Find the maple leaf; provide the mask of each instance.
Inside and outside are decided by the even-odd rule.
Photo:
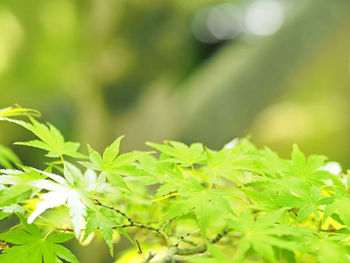
[[[84,238],[85,239],[93,232],[98,229],[99,229],[109,248],[111,254],[113,257],[113,227],[121,224],[120,216],[114,211],[104,207],[95,207],[88,211],[87,221]],[[118,231],[127,236],[127,235],[123,229],[118,229]]]
[[[235,256],[242,259],[251,247],[266,260],[269,262],[276,262],[276,256],[273,248],[278,247],[289,250],[303,250],[303,246],[300,238],[308,234],[312,233],[312,231],[308,229],[298,228],[286,225],[276,224],[285,208],[272,212],[273,213],[258,216],[256,220],[251,213],[247,211],[242,212],[238,220],[231,220],[229,223],[234,230],[242,234]],[[291,241],[290,237],[294,237]]]
[[[17,204],[22,201],[28,199],[33,192],[35,188],[27,184],[27,183],[31,181],[45,178],[46,177],[41,175],[37,172],[25,168],[27,172],[25,172],[18,170],[8,169],[4,169],[0,170],[0,185],[13,185],[10,187],[3,187],[0,191],[0,206],[5,207]]]
[[[182,198],[173,204],[163,218],[163,221],[175,217],[188,213],[192,208],[196,216],[203,235],[205,236],[210,214],[208,211],[215,206],[216,214],[224,215],[227,213],[234,214],[229,204],[224,197],[225,193],[226,192],[215,189],[206,189],[197,181],[193,178],[190,178],[179,187],[178,195]]]
[[[0,239],[15,245],[5,250],[5,253],[0,255],[0,262],[32,263],[38,263],[45,262],[43,263],[62,262],[63,259],[68,262],[75,263],[79,262],[76,257],[72,254],[70,250],[59,244],[68,241],[74,236],[69,233],[59,233],[53,234],[43,237],[40,233],[39,228],[33,224],[29,226],[23,216],[20,216],[25,230],[15,230],[0,234]]]
[[[180,142],[174,141],[167,141],[166,144],[159,144],[148,142],[145,144],[158,150],[162,153],[166,155],[166,161],[177,163],[181,164],[181,166],[186,167],[192,166],[194,164],[201,164],[205,163],[206,159],[203,146],[201,143],[194,143],[188,146]]]
[[[207,155],[208,165],[205,170],[205,173],[214,176],[223,177],[233,182],[237,185],[241,185],[247,181],[247,173],[258,173],[259,171],[257,165],[259,160],[259,156],[255,153],[248,151],[242,150],[238,143],[234,148],[226,148],[219,151],[214,151],[207,149]]]
[[[102,156],[90,146],[88,144],[88,147],[90,162],[79,162],[84,166],[90,169],[101,172],[100,176],[108,178],[109,182],[113,185],[129,190],[129,189],[122,176],[136,176],[134,175],[143,176],[147,174],[143,171],[133,164],[142,156],[149,153],[135,151],[119,155],[119,150],[121,139],[125,136],[121,136],[114,141],[111,145],[106,148]]]
[[[328,179],[329,172],[319,169],[324,166],[327,157],[320,155],[312,155],[306,158],[305,154],[301,151],[297,145],[293,145],[293,150],[291,154],[291,161],[289,161],[286,172],[289,176],[314,179],[319,181],[321,179]]]
[[[14,117],[23,116],[40,116],[40,114],[38,111],[31,109],[24,108],[18,107],[6,107],[8,108],[0,109],[0,120],[12,120],[8,118]]]
[[[182,168],[177,166],[172,163],[166,162],[159,162],[155,156],[151,155],[143,155],[139,161],[141,169],[147,173],[144,175],[138,176],[134,178],[134,181],[139,182],[141,181],[144,185],[157,184],[157,183],[161,184],[156,191],[155,199],[153,201],[163,200],[161,196],[165,195],[171,192],[176,192],[183,183],[185,179]]]
[[[262,182],[257,182],[253,184],[249,184],[249,186],[254,186],[253,189],[246,188],[241,191],[245,192],[254,202],[253,207],[260,210],[276,210],[284,207],[290,209],[294,209],[295,213],[290,214],[292,218],[300,222],[306,218],[311,214],[314,214],[317,219],[320,219],[319,211],[323,205],[328,205],[332,203],[334,198],[330,196],[326,196],[322,191],[322,187],[314,184],[302,178],[294,178],[274,179],[266,179]],[[257,192],[255,187],[259,186],[260,189]]]
[[[64,137],[56,127],[51,124],[46,125],[38,122],[33,118],[29,116],[31,123],[23,121],[9,119],[9,121],[17,124],[25,128],[30,131],[40,139],[38,140],[33,140],[26,142],[17,142],[14,144],[20,145],[24,145],[33,147],[41,149],[48,151],[46,155],[47,157],[56,158],[66,155],[71,157],[80,158],[85,158],[85,156],[77,151],[80,145],[79,143],[73,142],[65,142]]]
[[[85,179],[81,174],[70,171],[74,166],[70,165],[70,169],[67,167],[67,162],[64,172],[66,179],[55,174],[43,171],[39,171],[53,180],[38,180],[30,182],[29,184],[38,188],[50,191],[40,196],[42,201],[36,204],[36,210],[28,217],[28,223],[33,222],[36,218],[38,216],[46,210],[55,207],[65,204],[69,207],[69,213],[72,218],[72,221],[76,237],[79,237],[81,230],[85,224],[85,217],[87,214],[87,206],[93,207],[93,204],[91,198],[95,197],[88,192],[91,187],[88,183],[85,184],[86,188],[82,188],[82,181]]]
[[[4,175],[0,177],[0,182],[15,185],[16,188],[20,186],[24,187],[28,186],[37,188],[38,189],[44,189],[48,191],[40,196],[41,201],[36,204],[36,210],[28,217],[28,223],[32,223],[38,216],[48,209],[60,206],[66,204],[69,208],[69,213],[72,218],[72,221],[76,236],[78,237],[82,228],[85,225],[86,207],[94,205],[90,199],[89,188],[87,183],[87,190],[82,187],[83,176],[77,172],[76,167],[66,162],[65,165],[64,174],[66,178],[61,177],[59,175],[31,168],[36,172],[49,178],[50,179],[38,179],[30,175],[26,175],[19,171],[18,173],[10,175]]]

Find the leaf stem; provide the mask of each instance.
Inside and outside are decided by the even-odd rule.
[[[60,157],[62,164],[63,166],[64,164],[64,159],[62,154],[61,153]]]
[[[179,194],[177,193],[172,193],[167,195],[166,195],[159,198],[153,199],[152,202],[155,202],[163,200],[171,197],[176,196]]]

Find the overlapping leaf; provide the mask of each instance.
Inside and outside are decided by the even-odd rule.
[[[121,223],[120,216],[114,211],[104,207],[96,207],[88,212],[88,218],[85,230],[85,234],[84,239],[86,239],[90,234],[99,229],[109,248],[111,254],[113,257],[113,228]],[[125,233],[122,228],[120,230],[124,235]]]
[[[121,140],[124,136],[121,136],[114,141],[111,145],[106,148],[102,156],[90,146],[88,146],[90,162],[81,162],[81,164],[88,168],[93,170],[102,172],[101,176],[106,176],[111,184],[128,190],[128,187],[124,180],[122,176],[134,176],[145,175],[144,172],[134,165],[131,165],[136,161],[143,155],[147,153],[135,151],[119,155],[119,149]]]
[[[304,153],[302,153],[298,146],[294,144],[293,150],[291,154],[291,160],[289,163],[287,174],[294,177],[300,177],[304,178],[317,180],[324,179],[328,179],[329,175],[327,171],[320,169],[325,163],[327,157],[320,155],[312,155],[307,158]]]
[[[0,240],[3,240],[14,245],[6,250],[3,254],[0,255],[0,262],[33,263],[39,263],[43,262],[45,263],[62,262],[62,260],[73,263],[79,263],[78,259],[74,256],[70,250],[59,244],[70,240],[73,236],[72,234],[62,233],[51,234],[43,237],[40,233],[39,229],[35,224],[30,225],[26,224],[25,220],[22,217],[22,222],[25,230],[15,230],[0,234]]]
[[[243,258],[250,248],[252,248],[268,262],[276,262],[276,256],[274,251],[274,247],[278,247],[294,251],[303,251],[302,237],[312,233],[312,231],[308,229],[298,228],[286,225],[276,224],[284,210],[282,209],[269,214],[259,216],[256,218],[248,211],[243,212],[238,220],[229,222],[232,228],[242,234],[237,250],[235,254],[238,259]]]
[[[65,204],[69,207],[69,211],[73,224],[76,236],[80,236],[80,231],[83,227],[85,223],[86,209],[86,205],[92,205],[92,202],[89,197],[89,190],[77,186],[74,180],[81,180],[85,179],[79,173],[67,172],[71,169],[65,168],[65,175],[67,179],[55,174],[34,169],[36,172],[46,176],[49,179],[39,179],[27,174],[18,173],[13,175],[4,175],[0,176],[0,182],[13,185],[15,185],[9,189],[15,189],[18,187],[27,187],[47,190],[48,192],[41,195],[39,198],[43,200],[36,204],[36,210],[28,217],[28,223],[32,223],[36,218],[49,208],[54,208]],[[70,164],[70,168],[75,167]]]
[[[13,165],[16,164],[21,164],[21,162],[17,155],[10,149],[2,145],[0,145],[0,166],[2,166],[4,168],[13,168]]]
[[[210,215],[209,211],[214,207],[217,214],[234,214],[229,204],[223,195],[225,195],[224,191],[213,189],[205,189],[199,182],[192,178],[189,178],[179,189],[178,194],[180,197],[169,209],[163,220],[168,220],[174,217],[180,216],[187,213],[193,209],[198,221],[202,233],[205,237],[208,222]]]
[[[206,161],[206,157],[204,151],[203,145],[200,143],[194,143],[188,146],[180,142],[174,141],[170,141],[165,144],[159,144],[148,142],[146,144],[159,151],[164,154],[167,161],[177,163],[185,167],[191,166],[195,164],[201,164]]]

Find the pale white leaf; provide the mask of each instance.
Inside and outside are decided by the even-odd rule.
[[[14,175],[23,174],[23,171],[12,169],[0,169],[0,172],[3,174],[10,175]]]
[[[25,211],[20,205],[17,204],[13,205],[4,207],[0,207],[0,210],[4,211],[2,212],[11,213],[20,213],[24,214],[25,212]]]
[[[84,174],[84,181],[87,185],[89,191],[93,191],[96,190],[97,186],[97,177],[96,173],[92,170],[88,168]]]
[[[40,173],[45,175],[58,183],[63,185],[67,185],[67,184],[66,180],[62,177],[56,174],[50,173],[43,171],[42,171],[34,168],[32,169]]]
[[[66,187],[52,181],[43,179],[38,179],[40,180],[36,180],[26,183],[29,185],[40,189],[44,189],[54,191],[63,191],[67,188]]]
[[[8,184],[15,185],[20,184],[24,182],[23,178],[22,178],[18,176],[7,175],[4,175],[0,176],[0,183],[3,184]]]
[[[52,191],[42,195],[41,197],[42,201],[36,204],[36,209],[28,218],[28,223],[30,224],[41,214],[45,211],[50,208],[57,207],[66,203],[68,196],[69,192],[65,189],[62,191]]]
[[[342,169],[341,165],[337,162],[333,162],[335,161],[331,162],[328,162],[323,166],[320,168],[318,169],[321,170],[327,171],[335,175],[339,175],[341,173]]]
[[[235,147],[239,142],[240,140],[239,138],[235,138],[223,146],[223,149],[231,149]]]
[[[78,239],[79,238],[80,232],[83,227],[84,227],[85,223],[85,216],[87,215],[86,208],[86,207],[81,200],[82,198],[81,194],[77,191],[77,190],[73,189],[69,192],[67,204],[69,208],[69,213],[72,218],[72,222],[74,227],[75,235]]]

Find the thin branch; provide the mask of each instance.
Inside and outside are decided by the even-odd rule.
[[[144,224],[133,221],[129,224],[117,225],[119,226],[114,226],[113,229],[123,228],[136,227],[143,229],[146,229],[157,233],[162,236],[164,240],[166,243],[167,245],[168,241],[167,242],[168,237],[167,236],[161,229]]]
[[[205,252],[207,249],[207,248],[206,244],[201,244],[191,248],[177,248],[175,255],[182,255],[182,256],[198,254]]]
[[[95,199],[93,200],[95,204],[112,210],[116,212],[128,220],[130,223],[131,224],[135,223],[132,219],[123,212],[120,210],[112,206],[110,206],[100,202],[99,200]]]
[[[121,228],[136,227],[145,229],[156,232],[162,236],[166,244],[168,244],[167,238],[168,240],[168,238],[164,231],[160,228],[153,227],[149,225],[137,222],[120,210],[114,207],[100,202],[99,200],[95,199],[93,200],[95,204],[112,210],[116,212],[128,220],[129,224],[125,224],[117,226],[114,226],[113,229]]]
[[[176,247],[175,246],[176,250],[174,255],[192,255],[202,253],[206,251],[207,249],[207,248],[206,244],[201,244],[191,248],[180,248]],[[227,229],[220,233],[213,239],[209,242],[213,244],[214,244],[218,242],[231,231],[233,230],[231,229]]]
[[[197,254],[201,254],[207,251],[207,247],[206,244],[202,244],[191,248],[179,248],[175,246],[170,246],[167,255],[163,258],[160,259],[153,263],[163,263],[174,262],[174,256],[178,255],[179,256],[189,256]],[[233,230],[231,229],[227,229],[220,233],[213,239],[209,241],[210,243],[214,244],[218,242],[231,231]],[[146,263],[147,261],[143,262]]]
[[[56,228],[57,231],[70,232],[74,232],[74,230],[70,228]]]
[[[142,262],[144,263],[150,263],[152,259],[157,255],[151,251],[149,251],[147,258],[146,257],[145,261]]]
[[[180,236],[179,240],[175,245],[175,247],[178,247],[181,241],[184,241],[185,239],[186,238],[193,234],[200,232],[200,229],[197,229],[197,230],[187,233],[181,236]]]
[[[190,240],[185,239],[181,241],[185,243],[186,243],[193,246],[197,246],[198,244]]]
[[[123,212],[116,208],[102,203],[98,200],[94,199],[95,204],[112,210],[116,212],[128,220],[129,224],[118,225],[113,227],[113,229],[133,227],[137,227],[142,229],[146,229],[157,233],[162,236],[166,244],[168,244],[168,238],[164,230],[171,220],[169,220],[160,228],[153,227],[149,225],[140,223],[135,221]],[[201,230],[197,230],[190,233],[188,233],[180,237],[180,239],[178,243],[170,247],[169,252],[168,258],[177,255],[192,255],[201,253],[206,252],[207,248],[206,244],[202,244],[195,246],[191,248],[179,248],[179,243],[192,234],[196,233]],[[213,239],[210,241],[213,245],[218,242],[233,229],[227,229],[220,233]]]
[[[167,220],[160,229],[163,231],[165,231],[165,230],[169,225],[175,218],[174,218]]]
[[[218,234],[217,235],[214,239],[211,240],[211,243],[214,244],[218,242],[225,236],[230,232],[233,230],[231,229],[227,229],[222,232]]]

